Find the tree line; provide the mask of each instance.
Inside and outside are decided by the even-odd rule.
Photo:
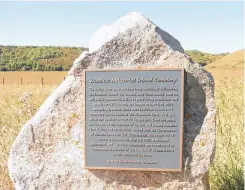
[[[73,47],[54,47],[46,46],[48,47],[42,46],[0,46],[0,71],[66,71],[70,69],[75,58],[76,58],[87,48]]]
[[[189,55],[194,62],[198,63],[203,66],[204,66],[217,60],[229,54],[228,52],[224,53],[216,54],[206,53],[196,50],[186,50],[185,53]]]
[[[88,48],[78,47],[66,47],[44,46],[0,46],[0,71],[68,71],[71,67],[74,61],[82,52]],[[206,53],[196,50],[187,50],[186,53],[190,56],[192,60],[204,66],[217,60],[230,53],[213,54]]]

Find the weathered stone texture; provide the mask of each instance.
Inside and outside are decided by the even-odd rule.
[[[212,76],[202,67],[192,61],[186,54],[178,41],[166,32],[138,13],[133,12],[127,15],[111,25],[103,27],[95,33],[90,42],[90,52],[83,53],[74,63],[74,65],[66,79],[45,102],[34,117],[24,126],[13,144],[9,160],[9,170],[16,189],[82,189],[86,190],[119,189],[196,189],[208,189],[208,171],[215,152],[215,123],[214,84]],[[83,69],[106,68],[173,68],[184,67],[187,73],[187,82],[185,88],[185,107],[183,156],[184,172],[180,173],[162,172],[120,171],[93,170],[89,171],[83,169],[84,156],[83,151],[83,100],[82,73]]]

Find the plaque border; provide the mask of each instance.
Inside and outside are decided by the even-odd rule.
[[[185,69],[183,68],[111,68],[107,69],[84,69],[83,72],[82,76],[83,102],[83,117],[84,137],[84,169],[89,170],[114,170],[143,171],[149,171],[170,172],[183,172],[183,148],[184,128],[184,97],[185,77]],[[119,71],[117,72],[124,71],[173,71],[177,70],[181,71],[181,80],[182,78],[181,87],[181,110],[180,117],[181,115],[180,122],[180,168],[176,169],[171,169],[161,168],[163,169],[157,168],[131,168],[111,167],[95,167],[87,166],[86,163],[86,98],[86,92],[85,94],[86,86],[86,72],[112,72]]]

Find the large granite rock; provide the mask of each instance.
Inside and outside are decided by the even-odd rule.
[[[103,27],[95,33],[90,42],[89,52],[83,53],[75,62],[67,78],[45,102],[36,114],[23,128],[16,139],[12,147],[9,160],[9,170],[16,189],[77,189],[92,190],[109,189],[113,190],[120,189],[196,189],[208,189],[208,171],[215,152],[215,123],[214,84],[212,76],[202,67],[192,61],[185,53],[179,42],[169,34],[138,13],[130,13],[111,25]],[[122,171],[93,170],[89,171],[83,168],[84,159],[83,150],[83,100],[82,73],[83,69],[106,68],[170,68],[185,67],[187,74],[187,83],[185,89],[185,108],[183,158],[184,168],[182,173],[160,172]]]

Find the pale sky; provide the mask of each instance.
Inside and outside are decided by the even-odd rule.
[[[191,1],[187,2],[168,2],[163,2],[0,2],[0,45],[21,45],[70,46],[87,47],[90,38],[94,32],[104,24],[109,24],[114,22],[122,16],[132,11],[136,11],[148,18],[161,28],[166,31],[179,40],[185,50],[192,49],[197,49],[201,51],[213,53],[232,52],[244,48],[244,2],[195,2]]]

